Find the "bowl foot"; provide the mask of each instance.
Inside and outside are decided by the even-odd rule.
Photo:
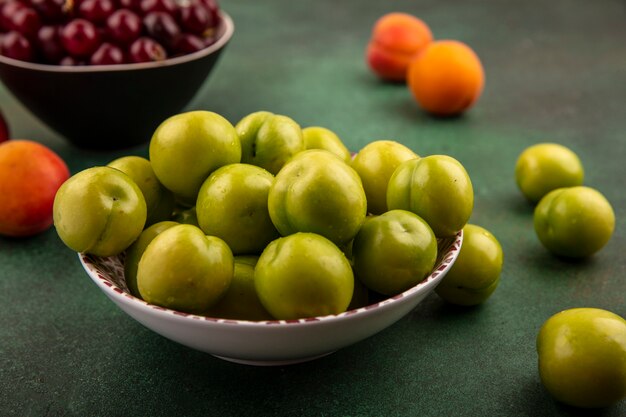
[[[234,358],[226,357],[225,356],[213,355],[215,357],[223,360],[240,364],[256,366],[280,366],[291,365],[310,361],[335,353],[332,351],[323,354],[309,357],[292,359],[286,360],[250,360]]]

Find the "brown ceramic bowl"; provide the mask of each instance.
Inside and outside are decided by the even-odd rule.
[[[0,79],[10,92],[38,118],[77,147],[91,149],[122,149],[148,142],[157,126],[166,118],[180,112],[191,101],[211,72],[221,53],[233,35],[234,25],[227,13],[221,12],[222,21],[219,30],[219,38],[214,44],[194,53],[158,62],[104,66],[84,66],[70,67],[29,63],[0,56]]]

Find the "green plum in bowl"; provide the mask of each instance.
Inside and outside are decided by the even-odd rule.
[[[455,262],[463,242],[463,232],[459,231],[456,235],[437,240],[437,257],[434,267],[416,284],[398,294],[371,299],[365,304],[349,306],[347,311],[293,319],[272,319],[264,313],[255,315],[259,319],[249,320],[222,316],[218,317],[215,310],[201,314],[182,311],[150,303],[131,293],[124,272],[126,254],[104,257],[82,253],[78,254],[80,262],[89,276],[102,292],[121,309],[141,324],[164,337],[191,348],[211,354],[219,358],[238,363],[253,365],[274,366],[304,362],[321,357],[370,337],[395,323],[411,311],[427,296],[432,293]],[[244,282],[238,282],[234,288],[247,294],[246,300],[251,299]],[[160,234],[162,244],[169,237],[164,235],[182,226],[175,226]],[[264,271],[269,274],[279,273],[272,267]],[[237,268],[235,274],[231,282],[237,282]],[[148,246],[148,250],[155,251],[155,247]],[[265,278],[272,280],[273,276],[269,275]]]

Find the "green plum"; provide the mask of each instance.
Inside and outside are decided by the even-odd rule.
[[[389,181],[396,168],[403,162],[412,159],[420,158],[417,154],[407,147],[397,142],[389,140],[378,140],[368,144],[357,153],[352,162],[352,166],[357,172],[362,180],[367,199],[368,212],[372,214],[381,214],[388,210],[387,205],[387,189]]]
[[[618,315],[606,310],[595,308],[573,308],[558,313],[549,318],[542,326],[536,340],[539,373],[543,385],[552,396],[559,401],[572,406],[584,408],[593,408],[606,407],[614,404],[626,397],[626,321]]]
[[[615,226],[615,216],[612,206],[602,194],[593,188],[581,186],[553,190],[543,197],[535,208],[534,215],[534,228],[541,243],[551,252],[560,256],[575,258],[589,257],[604,247],[612,236]]]
[[[241,320],[261,321],[266,320],[272,320],[273,318],[262,305],[257,294],[255,286],[255,266],[258,260],[258,256],[236,256],[234,274],[230,287],[220,300],[207,311],[206,315],[213,317]]]
[[[283,236],[298,232],[313,232],[324,236],[340,246],[347,244],[357,233],[366,216],[367,201],[360,178],[352,168],[337,156],[327,151],[314,149],[302,152],[291,159],[279,173],[269,191],[268,202],[269,213],[273,223]]]
[[[365,223],[354,239],[352,250],[355,276],[369,289],[384,295],[396,295],[414,286],[423,280],[432,270],[435,264],[437,256],[437,243],[435,235],[427,223],[417,215],[405,210],[392,210],[372,218]]]
[[[347,310],[351,310],[361,308],[369,305],[370,301],[370,297],[368,288],[359,280],[355,278],[354,285],[353,296]]]
[[[515,177],[517,185],[524,196],[531,202],[536,203],[549,192],[555,189],[583,185],[584,173],[582,164],[579,158],[573,151],[566,147],[555,143],[541,143],[529,147],[522,152],[518,158],[515,168]]]
[[[196,210],[195,206],[188,208],[175,208],[173,213],[172,220],[173,221],[183,224],[188,224],[193,225],[199,227]]]
[[[150,161],[142,157],[136,156],[125,156],[110,162],[108,166],[118,169],[126,174],[139,186],[146,201],[147,211],[147,217],[146,226],[162,221],[167,220],[171,217],[174,208],[175,202],[174,194],[162,185],[154,173]]]
[[[354,276],[350,264],[345,256],[337,246],[322,236],[312,233],[298,233],[275,240],[262,252],[255,269],[255,286],[261,303],[274,318],[286,320],[342,313],[346,310],[352,298],[354,286]]]
[[[402,209],[411,211],[423,218],[430,226],[438,238],[450,237],[454,235],[465,226],[471,215],[473,208],[474,197],[472,183],[464,167],[455,159],[446,155],[433,155],[422,158],[407,160],[399,165],[390,178],[387,191],[387,201],[388,209]]]
[[[283,166],[291,157],[305,149],[302,131],[299,125],[289,117],[264,111],[260,111],[247,115],[236,124],[235,128],[240,140],[242,148],[242,155],[241,162],[258,166],[265,169],[275,176]]]
[[[304,144],[306,149],[323,149],[335,154],[348,163],[351,161],[352,155],[336,133],[324,127],[313,126],[302,129]]]
[[[268,209],[268,196],[270,188],[274,181],[274,176],[263,168],[247,164],[232,164],[215,170],[204,183],[199,191],[196,207],[197,218],[200,228],[208,235],[216,236],[224,240],[229,246],[235,255],[252,254],[260,254],[267,244],[280,236],[270,217]]]
[[[128,175],[114,168],[108,167],[93,167],[75,174],[60,187],[55,197],[53,208],[54,225],[61,240],[70,248],[76,251],[105,257],[119,254],[128,248],[143,230],[147,217],[147,209],[144,197],[140,189]]]
[[[467,224],[463,229],[463,242],[457,259],[443,279],[436,288],[436,293],[443,299],[452,304],[467,306],[477,305],[487,300],[495,290],[499,283],[503,262],[503,253],[500,243],[489,231],[477,225]]]
[[[131,294],[141,299],[137,283],[137,271],[139,262],[148,244],[160,233],[178,224],[177,222],[169,221],[162,221],[145,228],[139,236],[130,246],[127,250],[124,265],[124,273],[126,284]]]
[[[173,116],[167,119],[158,126],[151,139],[149,146],[149,157],[154,171],[160,182],[186,204],[193,205],[201,185],[210,174],[219,167],[233,163],[241,162],[241,144],[234,128],[230,122],[218,114],[207,111],[192,111]]]
[[[206,311],[226,293],[234,274],[234,260],[231,250],[223,240],[213,236],[207,236],[198,228],[192,225],[183,225],[179,224],[161,232],[148,244],[139,262],[137,272],[137,284],[141,297],[148,303],[184,312],[200,314]]]

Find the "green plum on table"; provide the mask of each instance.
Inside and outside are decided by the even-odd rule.
[[[614,231],[615,225],[615,214],[611,205],[605,197],[598,191],[592,188],[583,186],[562,188],[551,191],[541,199],[534,212],[534,227],[538,238],[545,248],[557,255],[565,257],[576,258],[588,257],[602,249],[609,241]]]
[[[549,318],[542,326],[537,336],[536,345],[540,378],[544,386],[551,395],[559,401],[572,406],[586,408],[606,407],[614,404],[626,397],[626,321],[618,315],[606,310],[595,308],[573,308],[558,313]]]
[[[147,217],[147,210],[144,197],[140,189],[128,175],[114,168],[108,167],[93,167],[75,174],[60,187],[55,197],[53,209],[54,225],[61,240],[70,248],[78,252],[83,252],[99,256],[110,256],[119,254],[128,248],[143,230]]]
[[[555,189],[582,185],[584,178],[584,169],[578,156],[570,149],[562,145],[554,143],[540,143],[527,148],[519,155],[515,168],[515,177],[518,187],[524,196],[532,203],[536,203],[549,192]]]

